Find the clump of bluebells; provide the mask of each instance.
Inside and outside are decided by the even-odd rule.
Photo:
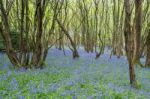
[[[124,98],[137,99],[135,98],[144,99],[150,99],[150,87],[149,89],[150,83],[150,69],[142,69],[138,67],[136,69],[137,79],[141,87],[138,89],[134,89],[130,87],[129,82],[129,77],[127,60],[124,56],[118,59],[116,56],[112,56],[111,59],[109,55],[110,51],[105,49],[105,54],[101,55],[100,59],[95,60],[95,53],[87,53],[82,50],[78,50],[81,58],[73,60],[71,51],[65,50],[66,57],[62,51],[53,48],[49,50],[48,55],[46,62],[47,63],[47,67],[41,70],[27,70],[23,68],[19,70],[9,69],[10,65],[8,58],[4,55],[0,55],[0,62],[1,66],[0,77],[0,99],[6,99],[10,98],[19,99],[25,99],[29,98],[30,99],[34,98],[53,99],[64,99],[62,98],[71,99],[119,99]]]
[[[10,90],[17,90],[19,86],[18,81],[17,82],[16,78],[12,78],[10,82]]]

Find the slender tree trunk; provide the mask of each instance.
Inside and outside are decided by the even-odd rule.
[[[26,34],[25,38],[26,36],[25,47],[25,53],[26,57],[25,60],[25,64],[26,66],[29,65],[30,61],[30,52],[29,54],[30,50],[29,41],[28,43],[29,39],[29,26],[30,28],[29,24],[30,26],[29,21],[29,2],[30,1],[26,0],[26,26],[25,24],[26,32],[25,30]]]
[[[25,55],[24,50],[25,45],[24,44],[24,39],[23,35],[24,31],[24,20],[25,8],[25,4],[24,0],[21,0],[21,19],[20,32],[20,57],[19,55],[20,62],[23,66],[24,62]]]
[[[134,38],[135,42],[134,40],[135,44],[134,43],[135,48],[135,52],[134,54],[135,58],[134,56],[135,60],[134,58],[135,62],[136,63],[140,63],[140,50],[141,46],[140,48],[141,42],[141,27],[142,29],[141,25],[141,21],[142,17],[141,19],[142,13],[141,15],[142,11],[142,0],[135,0],[135,26],[134,24],[135,27],[133,30],[135,37]],[[135,32],[134,30],[135,29]]]
[[[57,19],[56,20],[57,22],[60,27],[64,33],[68,38],[70,41],[73,48],[72,52],[73,50],[73,58],[78,58],[79,56],[76,46],[68,32],[63,26],[61,22]]]
[[[18,59],[16,54],[13,48],[12,43],[11,37],[10,34],[11,34],[9,25],[8,21],[8,17],[5,10],[3,5],[3,1],[1,0],[0,1],[0,8],[2,16],[2,23],[4,26],[4,28],[2,28],[1,29],[2,32],[1,32],[4,39],[6,48],[6,52],[8,56],[8,57],[13,65],[17,66],[21,66],[20,62],[19,64],[19,59]],[[2,25],[0,26],[2,27]]]
[[[42,52],[42,41],[43,27],[43,13],[44,13],[42,9],[42,1],[40,0],[36,0],[36,13],[35,11],[36,16],[37,20],[36,18],[37,22],[37,27],[36,40],[35,51],[33,52],[32,63],[34,67],[35,65],[35,68],[40,68],[42,65],[43,60],[41,60]]]
[[[149,30],[146,42],[147,50],[146,61],[146,65],[145,63],[146,67],[150,67],[150,24],[149,22],[149,27],[147,28],[149,28],[148,32]]]
[[[132,15],[131,11],[131,7],[130,9],[131,5],[130,6],[131,1],[129,0],[124,0],[125,12],[125,23],[124,27],[125,25],[124,29],[125,43],[125,47],[128,61],[129,65],[129,69],[130,81],[131,86],[135,87],[136,85],[135,73],[134,68],[134,64],[135,66],[134,61],[134,54],[133,54],[135,50],[134,47],[134,34],[131,30],[131,13]]]
[[[134,65],[132,61],[130,63],[129,61],[129,66],[130,78],[130,83],[134,88],[136,85],[136,81],[135,74]]]

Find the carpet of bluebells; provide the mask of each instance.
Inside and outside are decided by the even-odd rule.
[[[136,66],[136,76],[138,84],[138,88],[132,88],[129,83],[129,77],[128,66],[127,62],[126,57],[122,56],[119,60],[115,55],[110,58],[110,53],[108,49],[99,59],[95,60],[95,53],[87,53],[81,49],[79,50],[80,58],[78,59],[72,59],[72,54],[70,50],[65,50],[65,54],[61,51],[53,48],[49,50],[48,57],[46,61],[46,66],[43,70],[37,69],[32,69],[28,70],[22,69],[18,70],[13,68],[12,67],[6,55],[2,53],[0,55],[0,99],[150,99],[150,69],[146,68],[141,68],[138,66]],[[144,62],[144,59],[140,60]]]

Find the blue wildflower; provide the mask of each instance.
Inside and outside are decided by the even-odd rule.
[[[7,72],[7,76],[10,76],[12,73],[10,70]]]
[[[6,68],[4,69],[8,68],[8,63],[7,62],[3,64],[3,68]]]
[[[51,91],[55,91],[59,88],[58,84],[54,83],[56,84],[52,84],[50,88]]]
[[[18,99],[24,99],[26,98],[22,95],[20,95],[19,94]]]
[[[11,83],[10,81],[10,85],[13,90],[17,90],[19,86],[18,85],[18,80],[17,82],[16,78],[12,78]]]
[[[72,81],[70,81],[66,84],[69,86],[74,86],[75,83]]]

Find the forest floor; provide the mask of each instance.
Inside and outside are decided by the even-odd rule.
[[[0,57],[1,70],[0,71],[0,99],[150,99],[150,69],[146,68],[141,68],[136,65],[136,76],[138,84],[138,88],[132,88],[129,83],[129,77],[128,66],[127,61],[125,57],[118,58],[113,55],[111,59],[106,51],[99,59],[95,60],[95,53],[87,53],[82,50],[79,50],[80,58],[78,59],[72,59],[72,54],[69,50],[65,50],[66,56],[64,55],[62,51],[53,48],[49,50],[47,61],[47,65],[44,69],[40,70],[29,70],[25,71],[22,69],[18,70],[11,68],[9,61],[6,56],[1,54]],[[144,59],[141,60],[144,61]]]

